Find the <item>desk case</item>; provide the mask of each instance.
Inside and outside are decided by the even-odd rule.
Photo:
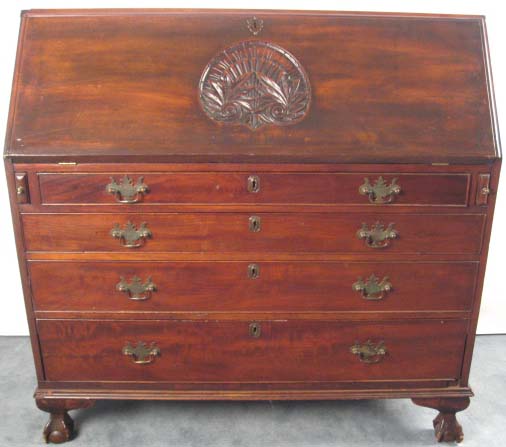
[[[440,411],[434,422],[438,441],[463,440],[462,430],[454,415],[469,405],[469,375],[500,166],[500,156],[484,19],[474,16],[355,13],[197,10],[36,10],[23,13],[5,149],[5,158],[16,240],[38,383],[35,398],[38,407],[51,415],[44,432],[46,441],[61,442],[71,439],[73,426],[68,410],[90,406],[97,399],[243,400],[411,398],[417,404]]]

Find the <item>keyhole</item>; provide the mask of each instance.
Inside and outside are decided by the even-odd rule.
[[[249,192],[255,193],[259,192],[260,188],[260,181],[259,177],[255,175],[252,175],[248,177],[247,184],[247,188]]]
[[[249,219],[249,227],[250,231],[255,232],[259,232],[261,228],[261,222],[260,217],[256,216],[251,216]]]
[[[253,279],[257,279],[259,276],[259,266],[256,264],[249,264],[248,267],[248,274],[249,278]]]
[[[257,36],[262,29],[263,27],[263,20],[255,17],[253,17],[247,20],[247,24],[248,28],[253,35]]]
[[[249,331],[250,335],[254,338],[256,338],[260,337],[261,333],[261,327],[259,323],[251,323],[249,327]]]

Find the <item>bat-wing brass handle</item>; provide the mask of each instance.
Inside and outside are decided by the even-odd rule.
[[[364,239],[367,246],[373,248],[385,248],[389,246],[391,240],[396,238],[400,235],[394,228],[394,223],[391,223],[385,228],[383,224],[377,222],[369,228],[367,224],[363,223],[361,228],[357,232],[356,234],[359,239]]]
[[[160,356],[161,352],[154,342],[148,345],[140,341],[134,346],[130,343],[128,343],[123,347],[122,352],[125,356],[130,356],[134,364],[148,364],[154,362],[155,358]]]
[[[157,290],[157,286],[152,281],[151,277],[147,278],[146,282],[143,283],[141,279],[137,276],[134,276],[131,281],[132,282],[127,282],[124,277],[120,277],[120,281],[117,283],[116,288],[118,291],[127,293],[129,298],[134,301],[142,301],[146,300],[150,298],[152,293]]]
[[[374,274],[364,281],[361,277],[351,286],[354,291],[360,292],[363,298],[370,301],[376,301],[381,300],[385,297],[388,292],[392,290],[392,285],[389,281],[389,278],[385,276],[381,281]]]
[[[351,353],[358,356],[360,361],[364,363],[370,363],[368,364],[378,363],[383,360],[383,359],[387,353],[387,350],[385,346],[383,341],[378,342],[380,343],[374,344],[371,340],[367,340],[365,343],[361,344],[357,341],[350,349]]]
[[[368,178],[364,178],[364,182],[359,188],[359,193],[363,195],[367,195],[371,203],[378,204],[386,204],[390,203],[394,200],[395,196],[401,194],[401,187],[397,183],[397,178],[392,179],[391,183],[388,185],[385,181],[381,175],[375,182],[374,185],[370,183]]]
[[[143,182],[143,177],[139,177],[135,185],[131,178],[126,175],[124,175],[119,182],[116,182],[114,178],[111,177],[110,182],[106,187],[106,192],[113,194],[119,203],[128,204],[133,204],[141,201],[143,197],[149,190],[148,186]]]
[[[128,221],[122,230],[119,224],[116,223],[110,233],[113,238],[120,239],[122,245],[127,248],[136,248],[140,247],[144,244],[145,240],[152,237],[152,233],[147,226],[145,222],[141,223],[138,230],[135,225],[129,221]]]

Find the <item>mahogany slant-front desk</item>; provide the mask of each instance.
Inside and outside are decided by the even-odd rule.
[[[19,260],[38,383],[35,398],[38,407],[51,415],[44,432],[45,441],[62,442],[71,439],[74,425],[67,411],[87,407],[99,399],[220,400],[279,400],[410,398],[417,404],[440,411],[434,423],[438,441],[461,441],[464,434],[454,415],[468,406],[472,392],[468,383],[500,166],[500,154],[484,19],[478,16],[219,10],[38,10],[23,12],[5,149],[5,159]]]

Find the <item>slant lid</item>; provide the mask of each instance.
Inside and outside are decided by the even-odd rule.
[[[483,18],[472,16],[438,16],[360,13],[182,10],[64,10],[60,11],[31,11],[23,14],[5,154],[19,160],[59,160],[237,162],[479,162],[499,157]]]

